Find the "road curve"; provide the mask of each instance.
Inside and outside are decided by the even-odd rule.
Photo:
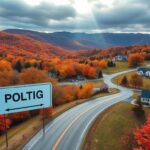
[[[100,98],[96,98],[95,100],[89,101],[86,102],[76,106],[69,110],[65,112],[53,120],[53,121],[46,125],[45,130],[46,132],[44,136],[43,135],[42,130],[37,133],[23,148],[23,150],[75,150],[79,150],[83,140],[88,130],[92,123],[99,114],[107,108],[114,104],[127,99],[131,97],[133,93],[131,89],[126,88],[119,86],[116,85],[111,82],[111,79],[121,74],[129,72],[135,70],[128,70],[123,72],[122,72],[111,75],[104,75],[104,81],[109,87],[113,88],[117,88],[121,91],[119,93],[109,96],[102,97]]]

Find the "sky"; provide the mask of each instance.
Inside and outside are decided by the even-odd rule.
[[[76,32],[99,33],[99,32],[128,33],[150,33],[150,27],[149,29],[150,21],[150,0],[0,0],[0,30],[9,29],[11,28],[35,30],[35,31],[52,32],[61,31]]]

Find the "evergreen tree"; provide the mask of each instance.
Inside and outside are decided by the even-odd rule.
[[[124,76],[121,81],[121,85],[127,86],[128,84],[128,78],[125,76]]]
[[[30,62],[26,62],[24,66],[26,68],[30,68],[31,66]]]
[[[16,71],[21,72],[22,68],[23,68],[21,62],[18,60],[16,63],[14,68],[16,69],[14,70],[18,70]]]

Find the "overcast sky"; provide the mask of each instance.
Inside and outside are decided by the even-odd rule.
[[[133,32],[150,33],[150,0],[0,0],[0,30],[11,28],[17,28],[34,30],[39,31],[51,32],[60,31],[83,32]]]

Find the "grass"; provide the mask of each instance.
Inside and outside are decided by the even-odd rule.
[[[131,72],[124,74],[118,76],[112,79],[112,82],[116,84],[120,84],[123,77],[125,76],[129,79],[127,80],[130,80],[132,74],[135,73],[136,73],[136,71],[132,71],[134,72]],[[146,89],[150,89],[150,79],[145,77],[143,77],[143,86],[140,88]],[[128,86],[133,87],[131,85]]]
[[[100,115],[96,120],[88,133],[82,148],[84,150],[127,150],[132,149],[133,145],[134,144],[135,144],[133,133],[137,127],[141,126],[144,122],[143,120],[138,118],[132,110],[133,106],[131,104],[123,102],[120,103],[115,105],[109,108]],[[144,108],[145,112],[145,114],[147,117],[150,113],[150,109],[146,108]]]
[[[119,90],[114,88],[110,88],[109,91],[109,93],[101,93],[97,94],[90,99],[92,99],[95,98],[93,99],[97,98],[110,95],[115,94],[119,92]]]
[[[100,87],[101,84],[104,84],[104,81],[102,80],[98,80],[94,81],[89,81],[89,83],[92,83],[95,89],[96,88]]]
[[[116,67],[108,67],[107,69],[103,69],[103,72],[107,74],[111,74],[119,72],[124,71],[128,69],[129,69],[128,64],[128,62],[124,62],[118,61],[116,63]]]
[[[119,72],[124,71],[131,68],[128,66],[128,62],[124,61],[117,61],[116,63],[116,67],[108,67],[107,69],[103,69],[103,73],[110,74],[116,73]],[[150,61],[144,61],[146,62],[142,65],[144,66],[150,64]]]
[[[20,143],[24,143],[24,140],[27,140],[25,139],[23,139],[23,135],[29,136],[29,132],[30,134],[30,135],[37,131],[38,130],[33,130],[33,127],[36,127],[36,129],[39,129],[41,125],[40,117],[38,116],[33,118],[32,118],[26,121],[19,125],[15,126],[8,130],[8,140],[12,140],[9,143],[9,148],[12,149],[17,149],[20,145]],[[5,136],[3,135],[1,136],[0,137],[0,149],[5,149]],[[19,142],[18,142],[14,140],[19,139]]]

